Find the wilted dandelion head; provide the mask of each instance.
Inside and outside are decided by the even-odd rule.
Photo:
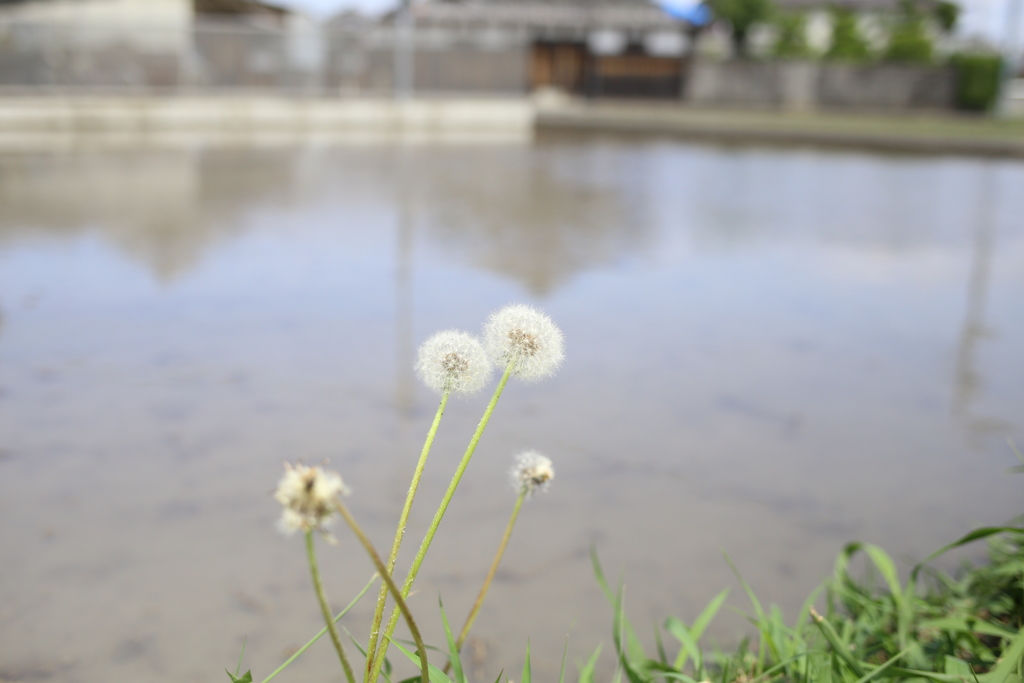
[[[280,481],[274,496],[284,509],[279,524],[280,529],[288,535],[296,531],[323,530],[333,512],[333,500],[348,491],[338,473],[325,470],[321,467],[308,467],[301,464],[292,465],[285,462],[285,473]]]
[[[415,369],[426,386],[439,392],[473,393],[485,386],[491,377],[492,365],[481,343],[476,337],[462,331],[450,330],[436,333],[421,345]]]
[[[495,361],[503,365],[512,363],[512,373],[525,380],[536,380],[552,375],[564,360],[564,341],[563,334],[547,315],[527,305],[513,303],[492,314],[484,328],[484,338],[487,349]]]
[[[538,493],[546,491],[554,476],[554,472],[551,460],[534,450],[528,450],[516,456],[516,463],[510,471],[510,478],[514,489],[520,493],[524,492],[528,498]]]

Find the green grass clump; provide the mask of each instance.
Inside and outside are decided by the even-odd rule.
[[[687,683],[867,683],[872,680],[901,679],[917,683],[1022,683],[1024,662],[1024,525],[981,528],[945,547],[911,570],[908,580],[901,584],[893,559],[878,546],[851,542],[838,556],[833,577],[808,597],[795,623],[788,625],[777,607],[766,609],[730,562],[754,609],[747,617],[758,633],[729,651],[703,649],[700,638],[725,602],[727,591],[718,594],[691,624],[670,616],[657,631],[657,654],[646,654],[623,610],[621,585],[617,592],[611,591],[595,554],[593,560],[596,577],[614,610],[613,635],[619,676],[633,683],[680,681]],[[932,568],[927,562],[952,549],[985,538],[990,539],[989,561],[979,566],[965,566],[955,577]],[[871,574],[860,580],[850,572],[851,560],[863,553]],[[663,645],[662,630],[679,644],[672,657]],[[593,682],[593,662],[580,671],[580,683]],[[819,614],[813,605],[824,593],[825,615]]]

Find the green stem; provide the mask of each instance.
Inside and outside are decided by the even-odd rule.
[[[395,566],[405,531],[407,522],[424,467],[446,406],[450,393],[446,391],[442,395],[441,400],[430,428],[428,432],[419,457],[399,520],[386,568],[386,574],[391,577]],[[379,631],[389,589],[386,582],[382,582],[375,609],[368,644],[365,674],[368,678],[376,652],[379,635]]]
[[[353,672],[334,624],[329,604],[321,580],[316,557],[312,530],[305,531],[307,553],[314,585],[321,609],[323,617],[338,655],[348,683],[355,683]]]
[[[287,667],[325,634],[328,630],[327,625],[312,638],[261,682],[268,683]],[[379,575],[375,573],[363,588],[343,610],[333,617],[332,622],[336,623],[352,609],[358,601],[362,598],[372,585]]]
[[[515,503],[513,510],[493,561],[479,593],[463,626],[456,642],[456,651],[460,652],[472,625],[477,616],[498,568],[509,541],[527,491],[524,485]],[[450,660],[443,671],[447,673],[451,665]]]
[[[408,597],[409,593],[442,518],[493,412],[513,369],[513,364],[509,363],[506,367],[501,379],[456,470],[415,557],[409,572],[402,587],[401,594],[403,598]],[[378,643],[378,650],[366,683],[375,683],[379,676],[389,644],[398,620],[398,610],[393,610],[389,618],[385,632],[386,639]]]
[[[383,562],[372,543],[356,522],[347,508],[341,500],[335,499],[335,507],[358,538],[375,565],[385,584],[392,594],[407,623],[418,649],[421,665],[422,683],[430,683],[426,649],[419,630],[406,603],[390,575],[386,570]]]

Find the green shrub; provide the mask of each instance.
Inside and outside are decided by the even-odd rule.
[[[861,33],[857,24],[856,16],[849,10],[844,8],[834,8],[832,12],[833,17],[832,38],[831,46],[825,55],[827,59],[854,62],[862,62],[871,59],[871,52],[867,42]]]
[[[917,16],[906,16],[895,25],[890,36],[888,45],[883,57],[886,61],[901,63],[915,63],[924,64],[931,63],[933,46],[932,41],[925,30],[923,19]]]
[[[810,51],[806,41],[806,17],[801,13],[786,13],[778,15],[775,22],[778,33],[778,37],[773,50],[775,56],[783,58],[803,58],[809,56]]]
[[[988,111],[995,105],[999,94],[1002,60],[998,55],[988,54],[959,54],[952,57],[950,61],[956,72],[956,86],[955,101],[958,108],[973,111]]]

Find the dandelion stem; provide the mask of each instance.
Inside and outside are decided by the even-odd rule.
[[[313,581],[325,623],[331,636],[332,641],[337,652],[348,683],[355,683],[353,672],[334,624],[329,604],[321,580],[316,557],[313,534],[312,530],[307,529],[305,533],[307,553]]]
[[[486,427],[513,369],[514,363],[510,362],[506,367],[499,383],[456,470],[415,557],[401,590],[402,598],[408,597],[409,593],[442,518],[453,495]],[[366,683],[375,683],[379,676],[390,640],[398,621],[398,610],[392,610],[385,631],[386,640],[378,642],[378,650],[372,664],[372,668]]]
[[[472,625],[479,612],[506,549],[522,505],[528,491],[527,487],[523,486],[518,496],[499,546],[488,573],[456,641],[456,651],[460,652]],[[447,673],[451,665],[450,660],[443,671]]]
[[[401,512],[386,568],[387,575],[391,576],[395,566],[405,531],[407,522],[424,467],[446,406],[450,393],[446,391],[442,395],[437,411],[422,448],[420,456],[415,468],[411,482],[403,508]],[[382,583],[375,609],[368,644],[365,674],[368,678],[376,652],[380,629],[389,589],[386,581]]]
[[[319,632],[269,675],[260,683],[268,683],[287,667],[296,659],[301,655],[327,632],[329,628],[325,627],[319,631]],[[379,575],[375,573],[363,588],[342,611],[333,617],[332,621],[336,623],[345,615],[350,611],[369,589]]]
[[[336,498],[334,505],[336,509],[345,520],[359,540],[375,565],[385,585],[392,594],[405,619],[416,644],[420,658],[422,678],[422,683],[430,683],[426,649],[419,630],[405,601],[402,597],[390,574],[386,571],[383,561],[370,540],[359,526],[343,502]]]

